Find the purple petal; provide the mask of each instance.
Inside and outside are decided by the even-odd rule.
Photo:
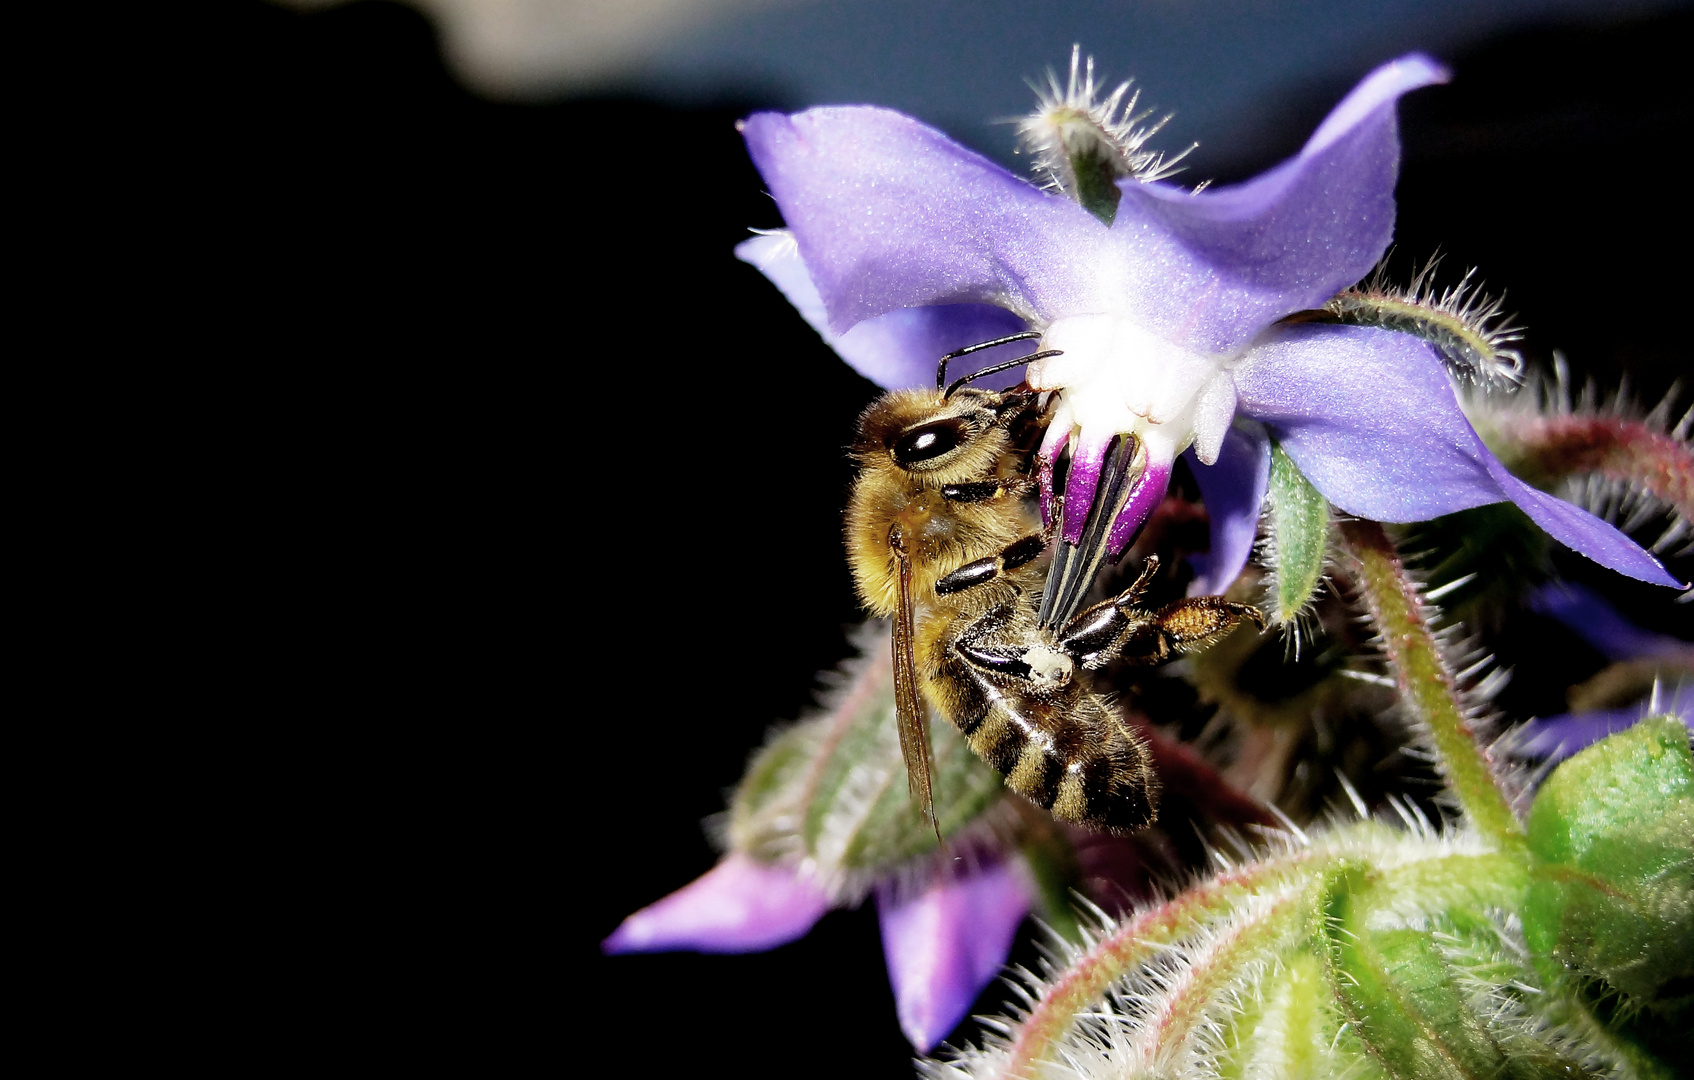
[[[1061,537],[1072,546],[1079,544],[1099,488],[1107,452],[1112,446],[1110,439],[1103,443],[1078,440],[1073,450],[1065,485]],[[1149,454],[1144,471],[1134,482],[1107,535],[1107,550],[1114,557],[1121,553],[1167,493],[1173,460],[1163,460]],[[1069,425],[1062,414],[1054,418],[1041,453],[1044,461],[1050,463],[1065,444],[1062,438],[1054,438],[1055,433],[1062,436]],[[1044,468],[1041,473],[1043,523],[1051,521],[1051,468]]]
[[[1689,587],[1666,571],[1660,562],[1619,530],[1577,506],[1528,485],[1510,474],[1472,432],[1472,437],[1490,473],[1499,484],[1503,494],[1517,505],[1549,536],[1601,564],[1626,575],[1651,583],[1681,589]]]
[[[1530,597],[1530,607],[1540,614],[1552,616],[1613,662],[1638,659],[1659,660],[1694,667],[1694,644],[1642,629],[1626,619],[1600,595],[1580,584],[1554,582],[1537,589]]]
[[[1270,443],[1261,426],[1241,421],[1226,434],[1216,464],[1210,467],[1200,464],[1191,450],[1185,456],[1197,482],[1210,522],[1210,552],[1191,555],[1189,560],[1198,573],[1188,590],[1190,596],[1222,594],[1242,571],[1253,549],[1262,505],[1269,487]]]
[[[839,336],[830,330],[823,302],[789,233],[759,235],[737,246],[736,255],[765,273],[804,318],[857,372],[888,390],[934,385],[939,358],[955,349],[1023,331],[1027,324],[1006,309],[978,304],[959,304],[899,309],[860,323]],[[1031,350],[1028,342],[1019,342],[974,354],[949,366],[950,379],[1018,357]],[[978,385],[990,388],[1012,387],[1023,378],[1022,367],[982,379]]]
[[[1605,737],[1627,729],[1646,717],[1666,713],[1681,719],[1694,730],[1694,699],[1683,704],[1682,698],[1694,698],[1694,694],[1680,696],[1668,709],[1653,709],[1642,704],[1620,709],[1561,715],[1530,721],[1508,736],[1509,753],[1518,757],[1543,759],[1550,763],[1561,761]]]
[[[1346,513],[1386,522],[1418,521],[1509,498],[1555,539],[1607,567],[1641,580],[1676,587],[1677,583],[1653,557],[1612,526],[1569,503],[1534,489],[1511,476],[1481,441],[1461,411],[1445,369],[1429,347],[1414,337],[1373,328],[1305,324],[1274,328],[1252,347],[1233,373],[1243,413],[1261,420],[1318,490]]]
[[[751,154],[794,235],[836,332],[898,308],[951,304],[988,304],[1045,321],[1069,311],[1109,310],[1110,287],[1098,271],[1109,230],[1073,201],[1044,193],[918,121],[889,110],[869,107],[826,107],[795,114],[759,113],[741,125]]]
[[[1395,104],[1402,93],[1447,79],[1445,70],[1427,58],[1413,54],[1377,69],[1334,109],[1296,157],[1243,184],[1194,194],[1170,185],[1121,181],[1123,194],[1111,232],[1119,257],[1128,262],[1128,309],[1169,340],[1203,352],[1232,355],[1274,321],[1294,311],[1318,307],[1334,293],[1364,277],[1381,257],[1393,235],[1399,149]]]
[[[917,896],[894,901],[892,886],[878,887],[878,906],[885,953],[902,1029],[918,1052],[927,1053],[962,1020],[979,993],[1002,970],[1016,930],[1030,906],[1032,893],[1022,861],[1013,860],[981,868],[954,880],[937,881]]]
[[[629,916],[601,945],[607,954],[687,950],[712,953],[735,953],[765,950],[803,937],[831,905],[816,884],[783,867],[760,863],[743,854],[733,852],[705,875],[677,891]]]

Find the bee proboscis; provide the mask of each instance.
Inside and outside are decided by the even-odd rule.
[[[936,389],[893,391],[872,404],[860,418],[853,451],[860,468],[847,515],[847,545],[859,594],[872,614],[892,618],[896,711],[912,800],[932,823],[931,756],[924,719],[925,700],[962,732],[973,751],[1005,776],[1008,786],[1062,819],[1098,830],[1127,833],[1150,824],[1155,816],[1158,784],[1146,745],[1087,683],[1082,672],[1118,659],[1149,665],[1213,642],[1245,620],[1264,626],[1258,609],[1213,597],[1188,597],[1151,612],[1138,607],[1159,565],[1151,556],[1134,584],[1117,596],[1083,610],[1051,630],[1038,626],[1047,538],[1029,504],[1035,483],[1028,468],[1043,425],[1038,394],[1026,388],[993,391],[962,386],[972,378],[1034,359],[1027,357],[968,376],[943,389],[946,360],[1020,335],[943,357]]]

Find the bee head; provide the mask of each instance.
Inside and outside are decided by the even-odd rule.
[[[852,452],[864,468],[893,467],[922,480],[926,486],[957,483],[991,474],[1009,444],[1008,426],[1034,402],[1036,396],[1028,391],[999,392],[964,388],[945,398],[940,391],[920,390],[895,391],[878,400],[861,416]]]

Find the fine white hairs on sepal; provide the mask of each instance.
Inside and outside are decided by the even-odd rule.
[[[1161,153],[1147,149],[1146,143],[1170,121],[1170,114],[1148,124],[1154,110],[1137,111],[1139,90],[1132,91],[1132,80],[1126,80],[1103,98],[1099,99],[1092,56],[1083,59],[1079,46],[1073,46],[1067,81],[1062,86],[1056,73],[1049,68],[1046,87],[1030,83],[1038,98],[1037,110],[1019,122],[1019,133],[1024,149],[1033,156],[1035,168],[1053,190],[1071,189],[1070,163],[1080,141],[1116,160],[1118,175],[1146,182],[1165,179],[1180,171],[1178,163],[1193,149],[1194,145],[1168,159]]]

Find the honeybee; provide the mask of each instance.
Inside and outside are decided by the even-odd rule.
[[[1096,830],[1125,834],[1153,823],[1159,786],[1146,745],[1087,684],[1081,672],[1117,659],[1150,665],[1216,641],[1246,619],[1263,629],[1260,611],[1213,596],[1178,600],[1154,612],[1138,607],[1159,565],[1151,556],[1134,584],[1116,597],[1083,610],[1051,630],[1039,626],[1038,607],[1046,572],[1042,557],[1049,541],[1029,503],[1037,485],[1029,466],[1046,422],[1036,392],[1022,387],[1000,392],[966,387],[965,382],[1051,353],[1023,357],[944,385],[948,359],[1034,335],[1020,335],[960,350],[941,359],[936,389],[894,391],[875,402],[860,416],[852,452],[859,468],[847,515],[847,544],[858,593],[871,614],[893,618],[892,648],[899,735],[913,801],[935,828],[924,701],[959,728],[973,751],[1004,776],[1009,787],[1060,818]]]

